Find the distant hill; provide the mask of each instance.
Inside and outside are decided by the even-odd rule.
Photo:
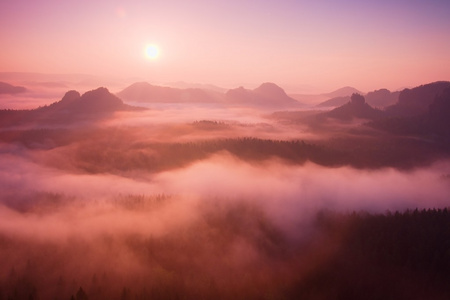
[[[350,96],[353,94],[363,94],[358,90],[349,86],[344,87],[329,93],[325,93],[317,95],[292,95],[296,100],[300,101],[309,102],[310,106],[312,104],[318,107],[326,108],[327,107],[334,107],[343,105],[350,101]],[[311,102],[315,101],[315,103]]]
[[[437,95],[424,113],[411,115],[400,110],[403,104],[397,105],[396,104],[395,109],[399,109],[403,115],[398,114],[393,116],[388,114],[383,118],[370,123],[370,126],[396,134],[425,136],[429,138],[433,138],[448,143],[450,142],[450,86]],[[407,113],[411,112],[408,105],[405,105]],[[415,88],[410,91],[417,91]],[[419,89],[420,93],[424,90]],[[414,97],[409,99],[415,99]],[[417,106],[412,107],[417,108]]]
[[[78,92],[73,90],[66,93],[61,100],[45,107],[39,108],[38,110],[55,113],[66,113],[75,114],[86,113],[90,114],[95,113],[101,113],[119,111],[126,111],[139,109],[123,103],[121,99],[111,93],[105,87],[100,87],[100,88],[87,92],[82,95]]]
[[[14,86],[10,84],[4,82],[0,82],[0,94],[16,94],[25,92],[28,90],[24,87],[20,86]]]
[[[253,106],[271,108],[278,108],[299,107],[303,105],[296,100],[288,96],[282,88],[273,83],[263,83],[258,87],[252,90],[247,89],[240,87],[235,89],[231,89],[225,94],[227,103],[247,106]]]
[[[215,85],[209,84],[187,83],[189,82],[177,81],[179,82],[173,82],[162,84],[165,86],[181,89],[197,89],[208,90],[221,93],[224,93],[228,90],[225,88],[223,88]]]
[[[31,110],[0,110],[0,125],[37,124],[63,124],[81,120],[93,120],[107,116],[114,112],[121,111],[132,111],[143,110],[143,108],[134,107],[123,103],[121,99],[111,93],[105,88],[103,87],[87,92],[82,95],[78,92],[73,90],[66,93],[62,99],[50,105]]]
[[[116,95],[125,101],[134,102],[159,103],[215,103],[220,101],[223,95],[217,92],[210,90],[205,90],[197,88],[193,88],[181,89],[169,87],[158,86],[145,82],[139,82],[131,85],[118,93]]]
[[[379,119],[383,116],[383,112],[379,110],[373,108],[368,104],[367,104],[363,95],[357,94],[353,94],[349,102],[324,114],[329,117],[344,120],[350,120],[354,118],[359,118],[373,120]]]
[[[334,91],[329,93],[315,94],[289,94],[289,96],[302,103],[312,106],[320,107],[324,108],[329,107],[334,107],[342,105],[350,101],[350,96],[354,93],[363,94],[360,91],[352,87],[347,86]]]
[[[370,106],[379,108],[383,108],[397,103],[400,92],[391,92],[386,89],[381,89],[370,92],[365,95],[365,100]],[[340,97],[335,97],[320,103],[315,107],[333,107],[340,106],[350,101],[350,96],[338,96]]]
[[[321,94],[330,98],[344,97],[349,96],[350,96],[353,94],[363,94],[363,93],[355,88],[348,86],[341,88],[329,93],[327,93]]]
[[[373,107],[382,108],[392,105],[398,102],[400,92],[396,91],[397,92],[392,92],[386,89],[380,89],[367,93],[365,96],[366,102]]]
[[[399,97],[397,103],[386,108],[387,114],[391,116],[401,116],[399,117],[420,115],[428,112],[429,107],[432,102],[446,89],[450,87],[450,82],[446,81],[440,81],[423,85],[410,89],[405,89],[399,93]]]
[[[429,106],[429,111],[425,119],[425,126],[429,132],[429,133],[444,137],[450,142],[450,88],[446,88],[440,95],[436,97],[435,101]]]

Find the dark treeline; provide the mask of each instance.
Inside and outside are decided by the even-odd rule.
[[[150,171],[158,171],[183,167],[191,163],[205,159],[214,154],[225,151],[244,161],[251,162],[260,162],[276,158],[280,159],[289,164],[302,164],[309,161],[319,165],[331,167],[350,166],[357,168],[374,168],[393,167],[403,169],[413,168],[429,164],[448,155],[448,148],[415,139],[403,138],[382,138],[378,139],[352,138],[344,138],[315,142],[311,142],[299,140],[288,141],[253,138],[230,138],[188,142],[182,143],[142,143],[130,145],[124,144],[88,144],[83,147],[79,147],[74,153],[70,153],[81,168],[89,172],[112,172],[139,169]]]
[[[435,209],[419,210],[415,209],[402,212],[379,214],[359,213],[345,214],[323,213],[318,216],[317,220],[320,227],[331,236],[339,236],[336,255],[321,268],[317,268],[306,280],[301,281],[294,288],[294,295],[300,295],[306,299],[336,299],[447,299],[450,295],[450,288],[447,283],[450,278],[450,212],[446,209]]]
[[[0,249],[3,261],[11,249],[20,249],[19,253],[28,253],[8,270],[3,270],[0,280],[0,299],[235,299],[449,299],[450,259],[450,212],[446,209],[417,210],[382,214],[320,212],[315,218],[313,234],[301,237],[300,241],[287,236],[264,216],[261,211],[245,204],[239,204],[232,206],[218,205],[206,208],[204,218],[185,230],[158,237],[152,236],[129,236],[120,241],[142,265],[132,273],[129,269],[112,271],[114,265],[124,257],[118,256],[108,257],[108,264],[93,268],[84,261],[99,244],[90,245],[84,240],[75,240],[67,246],[60,246],[50,243],[24,241],[14,237],[0,236]],[[236,245],[244,241],[258,251],[256,258],[237,261],[232,258]],[[118,241],[105,237],[103,241],[113,248],[118,246]],[[76,261],[76,265],[65,260],[70,258]]]
[[[294,140],[277,140],[254,138],[224,138],[201,140],[186,142],[141,142],[139,137],[134,133],[128,130],[110,129],[101,130],[73,129],[49,129],[44,128],[28,130],[12,130],[0,132],[0,142],[21,144],[30,149],[44,149],[48,150],[60,148],[67,160],[77,168],[91,173],[116,172],[135,170],[142,170],[155,172],[183,167],[191,163],[205,159],[216,153],[227,152],[244,161],[251,162],[260,162],[274,158],[278,158],[290,164],[302,164],[309,161],[319,165],[331,167],[344,166],[351,166],[357,168],[375,168],[392,167],[403,169],[425,166],[439,159],[447,157],[450,151],[448,146],[430,141],[416,138],[388,136],[369,137],[357,136],[342,136],[330,139],[314,141]],[[59,161],[54,165],[62,165]],[[63,147],[71,144],[73,147]],[[48,161],[52,163],[50,155]]]

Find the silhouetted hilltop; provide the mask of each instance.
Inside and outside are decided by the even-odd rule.
[[[400,92],[398,100],[398,103],[395,104],[386,108],[387,114],[391,116],[411,116],[420,115],[428,112],[429,105],[434,101],[436,97],[442,93],[445,89],[450,87],[450,82],[446,81],[441,81],[423,85],[410,89],[406,89]]]
[[[135,102],[160,103],[214,103],[219,101],[223,97],[220,93],[209,90],[205,90],[198,88],[192,88],[182,89],[153,85],[146,82],[139,82],[131,85],[117,94],[120,98],[126,101]]]
[[[1,110],[0,113],[1,120],[0,125],[13,125],[35,123],[54,124],[62,124],[83,119],[95,119],[103,117],[117,111],[130,111],[143,110],[143,108],[135,107],[124,104],[121,99],[110,93],[106,88],[102,87],[95,90],[89,91],[82,95],[78,92],[73,90],[66,93],[61,100],[50,105],[31,110]]]
[[[391,93],[388,89],[381,89],[370,92],[365,95],[365,100],[370,106],[375,107],[381,108],[389,106],[394,104],[398,101],[399,93],[401,92],[395,92]],[[350,96],[343,96],[339,97],[335,97],[320,103],[315,106],[320,107],[331,107],[340,106],[350,101],[351,100]]]
[[[391,92],[387,89],[380,89],[367,93],[365,96],[366,102],[373,107],[383,108],[394,104],[398,102],[400,92]]]
[[[0,94],[16,94],[25,92],[28,90],[24,87],[20,86],[14,86],[10,84],[4,82],[0,82]]]
[[[231,89],[226,93],[226,99],[228,103],[243,105],[257,106],[264,107],[275,107],[279,108],[292,107],[296,107],[301,106],[301,103],[294,99],[288,96],[282,88],[273,83],[263,83],[258,87],[252,90],[246,89],[242,87]]]
[[[45,107],[40,108],[41,111],[56,113],[66,113],[73,114],[86,113],[90,114],[95,113],[101,113],[118,111],[135,110],[138,108],[124,104],[120,98],[110,93],[105,87],[101,87],[95,90],[89,91],[82,95],[78,92],[73,90],[66,93],[64,97],[59,101]]]
[[[444,137],[450,142],[450,87],[444,90],[435,100],[429,107],[429,111],[425,121],[426,126],[430,133],[433,134]]]
[[[323,94],[324,95],[330,98],[345,97],[350,96],[353,94],[363,94],[363,93],[355,88],[348,86],[341,88],[336,90],[332,92]]]
[[[307,104],[311,106],[324,107],[340,106],[350,101],[350,97],[353,93],[357,93],[362,94],[360,91],[352,87],[347,86],[334,91],[333,92],[317,94],[289,94],[289,96],[301,103]],[[325,103],[329,101],[331,103]]]
[[[351,100],[347,103],[326,113],[326,116],[333,118],[344,120],[349,120],[353,118],[360,118],[374,120],[382,117],[383,113],[382,111],[373,108],[368,104],[366,102],[364,96],[355,93],[351,96]]]
[[[281,99],[284,101],[293,102],[291,103],[296,103],[297,101],[289,97],[282,88],[277,85],[276,84],[267,82],[260,85],[260,86],[253,90],[253,92],[261,96],[262,97],[266,97],[272,99]]]
[[[56,102],[59,103],[64,104],[68,104],[73,102],[80,98],[81,98],[81,94],[78,91],[72,90],[67,92],[66,93],[63,97],[60,102]]]
[[[254,96],[251,90],[245,88],[241,86],[240,87],[233,89],[228,90],[225,95],[226,95],[226,97],[227,101],[235,103],[242,103],[249,102],[249,101],[253,103],[254,101]]]
[[[428,107],[426,112],[424,113],[414,115],[394,116],[389,116],[371,123],[370,126],[396,134],[405,135],[409,135],[426,136],[426,137],[448,142],[450,141],[450,86],[440,93]],[[403,105],[397,105],[395,109],[403,108]],[[406,112],[410,112],[408,109]]]

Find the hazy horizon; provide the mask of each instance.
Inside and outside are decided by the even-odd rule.
[[[0,2],[0,161],[0,300],[71,299],[75,300],[222,299],[384,299],[433,300],[450,299],[450,41],[450,1],[274,0],[249,1],[170,0],[166,1],[10,0]]]
[[[327,1],[319,3],[300,1],[221,2],[196,0],[188,3],[176,0],[156,3],[139,1],[101,1],[91,2],[42,0],[30,2],[21,0],[0,2],[0,36],[5,42],[0,50],[0,72],[33,72],[53,74],[90,74],[103,77],[134,78],[155,83],[177,82],[181,81],[212,84],[229,88],[241,85],[251,87],[264,82],[275,82],[290,92],[301,92],[307,87],[316,91],[329,91],[345,86],[352,86],[367,92],[380,88],[397,89],[450,78],[450,43],[447,37],[450,24],[446,13],[450,8],[450,4],[442,1],[408,1],[363,3],[356,1]]]

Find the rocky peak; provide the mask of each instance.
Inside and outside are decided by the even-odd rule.
[[[268,82],[261,84],[259,87],[254,90],[256,92],[267,95],[273,97],[287,97],[286,93],[285,92],[282,88],[275,84],[273,83]]]
[[[361,95],[356,93],[353,93],[351,97],[351,99],[350,103],[353,105],[357,106],[361,106],[365,104],[365,100],[364,96]]]
[[[69,103],[74,101],[80,98],[81,96],[79,92],[74,90],[71,90],[67,92],[66,93],[62,99],[61,98],[61,102],[65,103]]]

